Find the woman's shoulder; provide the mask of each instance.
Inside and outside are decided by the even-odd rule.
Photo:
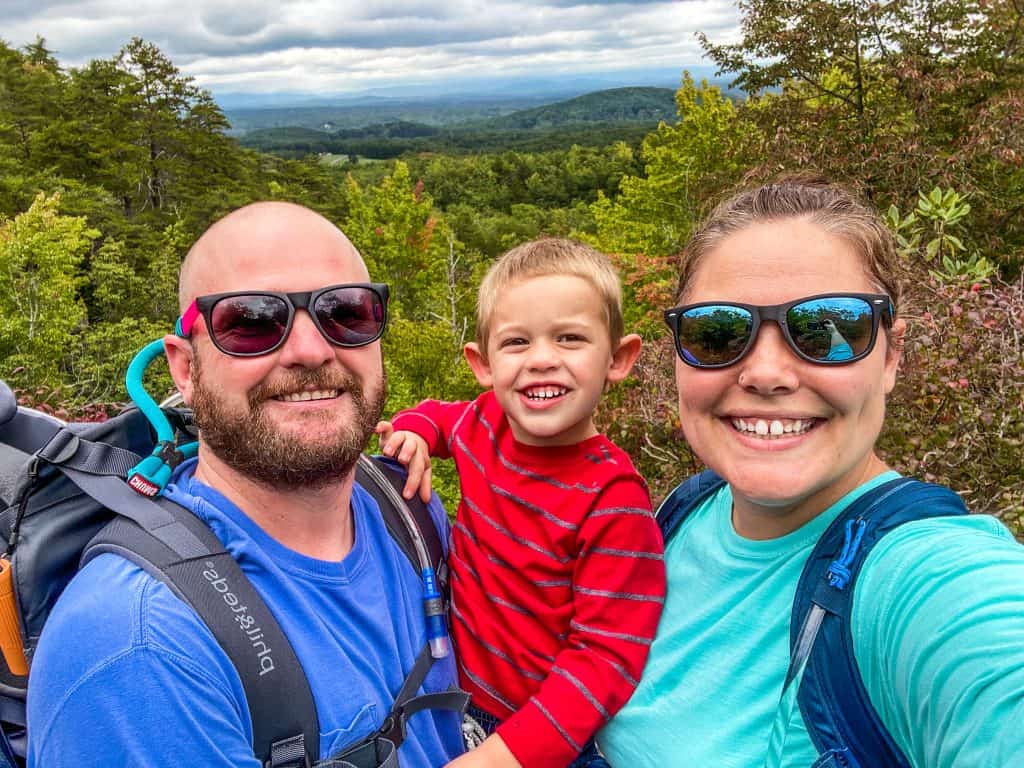
[[[1024,548],[996,518],[984,515],[966,515],[908,522],[891,532],[870,552],[856,586],[851,622],[855,655],[870,698],[890,731],[914,765],[1011,764],[1024,753],[1024,740],[1001,733],[1024,712],[1024,649],[1019,640],[1024,634]],[[1014,754],[1014,760],[990,762],[984,756]]]
[[[998,519],[988,515],[961,515],[912,521],[901,525],[883,537],[868,555],[859,579],[854,607],[855,619],[858,605],[870,600],[877,616],[890,609],[904,611],[911,610],[914,604],[910,597],[916,595],[930,605],[930,596],[939,595],[944,599],[975,598],[1018,591],[1024,577],[1024,548]]]
[[[900,525],[879,541],[865,561],[865,576],[870,577],[871,573],[877,571],[876,576],[890,569],[907,570],[944,570],[968,563],[974,559],[987,561],[995,551],[1005,551],[1009,558],[1024,561],[1024,549],[1005,525],[992,515],[970,514],[916,520]]]

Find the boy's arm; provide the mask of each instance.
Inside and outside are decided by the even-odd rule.
[[[392,422],[380,421],[375,430],[380,440],[380,450],[383,455],[394,458],[405,467],[407,474],[403,495],[407,500],[418,494],[425,503],[431,499],[432,471],[430,457],[449,458],[451,454],[448,445],[452,433],[470,404],[457,402],[449,403],[429,399],[412,408],[397,412]]]
[[[573,575],[574,611],[570,632],[548,675],[530,701],[500,725],[497,732],[520,763],[531,768],[565,768],[592,737],[627,702],[640,678],[659,620],[666,593],[662,537],[652,514],[648,492],[639,477],[614,482],[604,489],[578,532],[579,552]]]
[[[432,497],[432,468],[427,444],[421,437],[410,431],[395,431],[391,422],[379,421],[374,431],[379,435],[380,450],[383,455],[395,459],[406,469],[406,478],[401,495],[407,500],[418,494],[423,503],[429,503]]]
[[[468,409],[472,407],[472,403],[460,402],[444,402],[436,400],[425,400],[416,406],[396,413],[392,420],[394,430],[414,433],[425,441],[429,455],[440,458],[451,458],[451,453],[449,443],[456,427]]]

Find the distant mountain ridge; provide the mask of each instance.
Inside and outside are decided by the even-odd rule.
[[[668,88],[637,86],[601,90],[537,106],[537,102],[523,104],[523,100],[513,98],[503,105],[500,101],[456,103],[440,101],[432,104],[383,103],[376,109],[366,105],[230,110],[226,113],[236,134],[247,136],[245,143],[251,144],[269,132],[300,128],[315,131],[322,138],[356,138],[347,131],[359,131],[362,135],[391,136],[394,129],[383,129],[398,122],[406,127],[418,125],[422,128],[406,135],[430,135],[428,127],[475,131],[515,131],[569,127],[595,123],[638,123],[655,124],[662,120],[672,120],[675,115],[674,90]]]
[[[574,98],[516,112],[487,121],[487,127],[503,130],[515,130],[558,127],[586,123],[645,122],[667,121],[674,118],[676,111],[674,96],[676,91],[667,88],[649,87],[622,87],[588,93]]]
[[[451,153],[506,150],[537,151],[564,148],[577,144],[587,146],[601,145],[617,140],[637,142],[661,121],[672,122],[675,117],[674,90],[665,88],[649,87],[625,87],[598,91],[537,107],[532,107],[497,116],[480,116],[479,105],[471,106],[461,121],[453,113],[447,125],[394,117],[394,112],[384,111],[379,122],[355,127],[340,127],[335,123],[319,125],[286,125],[249,131],[238,139],[245,146],[290,157],[317,154],[386,159],[408,152],[438,151]]]

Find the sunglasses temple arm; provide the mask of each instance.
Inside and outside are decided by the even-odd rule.
[[[181,316],[177,319],[175,330],[176,335],[182,338],[189,338],[194,324],[200,313],[197,302],[193,301]]]

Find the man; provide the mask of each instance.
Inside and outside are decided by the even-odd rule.
[[[425,644],[421,580],[385,529],[374,500],[354,482],[354,466],[381,413],[385,392],[381,347],[387,289],[372,283],[358,251],[334,225],[306,208],[284,203],[257,203],[234,212],[213,225],[190,250],[180,273],[181,335],[166,336],[165,347],[172,377],[200,426],[200,452],[177,470],[165,494],[203,519],[237,560],[284,630],[309,680],[319,720],[321,760],[380,728],[407,673]],[[30,766],[261,766],[252,748],[252,727],[239,675],[201,619],[163,584],[120,556],[105,554],[92,561],[75,577],[50,616],[34,659],[28,707]],[[431,709],[413,716],[399,757],[408,766],[441,766],[463,751],[457,714]],[[455,680],[451,657],[435,662],[422,688],[427,692],[446,690]],[[447,523],[436,499],[431,510],[439,526]]]

